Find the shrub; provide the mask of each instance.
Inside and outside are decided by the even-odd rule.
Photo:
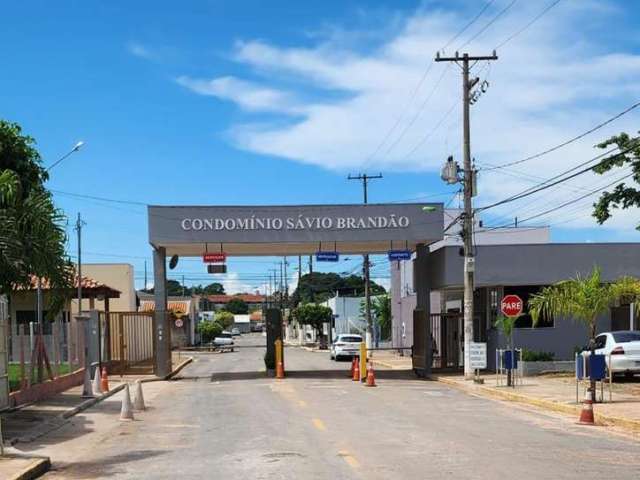
[[[203,320],[198,324],[197,329],[198,333],[200,333],[202,342],[207,343],[211,342],[215,337],[221,333],[223,329],[221,325],[215,321],[209,320]]]
[[[523,349],[522,356],[522,361],[531,362],[537,362],[554,361],[554,353],[550,352],[536,351],[532,351]]]

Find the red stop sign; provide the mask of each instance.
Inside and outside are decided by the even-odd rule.
[[[523,301],[519,296],[515,295],[506,295],[501,302],[501,310],[504,315],[508,317],[517,317],[522,313],[523,309]]]

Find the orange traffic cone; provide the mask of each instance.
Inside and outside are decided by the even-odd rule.
[[[578,423],[584,425],[595,425],[594,418],[593,406],[592,393],[588,388],[585,394],[585,398]]]
[[[372,363],[370,363],[367,371],[366,384],[367,387],[376,387],[374,371]]]
[[[281,361],[280,360],[277,364],[276,369],[276,378],[279,379],[283,379],[285,378],[283,365]]]
[[[349,378],[353,378],[354,368],[355,370],[355,364],[356,360],[355,357],[353,357],[350,370]]]
[[[109,391],[108,377],[106,365],[102,369],[101,381],[100,386],[103,393],[105,393]]]
[[[355,357],[354,362],[352,381],[360,381],[360,374],[359,361],[358,357]]]

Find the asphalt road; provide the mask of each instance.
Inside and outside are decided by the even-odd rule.
[[[578,426],[570,419],[468,395],[438,383],[416,380],[410,372],[378,371],[378,388],[367,388],[347,378],[349,362],[331,362],[326,354],[295,348],[286,348],[287,379],[280,381],[264,378],[263,348],[241,348],[232,353],[196,355],[196,361],[184,370],[179,381],[153,384],[158,390],[150,403],[152,407],[133,423],[115,424],[114,433],[100,437],[99,448],[86,447],[79,461],[70,453],[66,465],[48,474],[45,478],[186,479],[214,478],[227,479],[501,479],[592,479],[599,478],[636,479],[640,470],[640,442],[611,434],[600,428]],[[264,337],[253,335],[241,338],[239,345],[262,344]]]

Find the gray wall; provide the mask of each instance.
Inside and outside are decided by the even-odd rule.
[[[553,352],[555,360],[573,360],[575,347],[585,347],[589,340],[588,328],[582,323],[565,318],[555,319],[555,326],[551,328],[515,328],[514,333],[514,344],[516,348],[521,348],[533,351]],[[490,369],[495,369],[495,348],[506,348],[505,338],[496,328],[489,330],[487,339],[488,365]],[[601,332],[611,330],[611,318],[607,315],[600,318],[597,323],[597,331]]]
[[[603,280],[613,280],[625,275],[640,276],[640,243],[594,243],[590,244],[543,244],[478,246],[476,257],[476,286],[511,285],[545,285],[574,277],[579,273],[586,276],[596,264],[601,268]],[[441,287],[463,285],[463,259],[459,254],[459,246],[443,248],[429,254],[429,263],[430,268],[425,273],[430,276],[432,289]]]

